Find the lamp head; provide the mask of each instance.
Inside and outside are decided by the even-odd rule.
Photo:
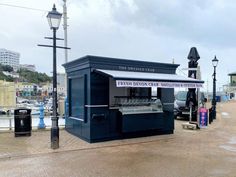
[[[213,68],[214,66],[215,68],[218,64],[218,60],[219,61],[216,57],[216,55],[212,61]]]
[[[56,29],[56,31],[59,27],[62,15],[62,14],[57,11],[54,3],[52,10],[52,11],[49,12],[47,16],[48,22],[51,29]]]

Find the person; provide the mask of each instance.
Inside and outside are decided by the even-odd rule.
[[[189,89],[189,90],[186,97],[187,97],[186,100],[186,106],[190,108],[191,112],[190,113],[190,122],[193,121],[197,121],[197,101],[196,96],[195,89]]]

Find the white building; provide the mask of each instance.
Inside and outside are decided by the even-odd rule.
[[[59,85],[61,87],[65,87],[66,82],[65,79],[65,73],[57,73],[57,85]]]
[[[19,78],[19,74],[15,72],[9,72],[3,71],[3,74],[7,76],[10,76],[14,78]]]
[[[11,65],[9,66],[13,67],[14,71],[17,71],[19,68],[19,64],[20,54],[17,52],[12,51],[1,48],[0,51],[0,64],[5,65]]]
[[[29,64],[21,64],[20,67],[22,69],[26,69],[30,71],[35,72],[36,70],[36,69],[35,65]]]
[[[43,84],[41,91],[42,89],[42,94],[43,92],[46,96],[51,95],[52,95],[53,89],[53,85],[52,83],[48,83],[44,85]],[[65,86],[64,86],[57,84],[57,95],[60,96],[65,96]]]

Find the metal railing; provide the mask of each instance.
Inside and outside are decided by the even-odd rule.
[[[0,130],[7,130],[5,129],[9,130],[13,130],[14,126],[13,127],[14,123],[14,117],[10,117],[6,116],[4,117],[0,117]]]
[[[8,130],[13,131],[14,129],[14,115],[10,116],[6,115],[1,115],[0,118],[0,131],[3,130]],[[40,117],[34,116],[32,118],[32,127],[33,129],[37,129],[39,124],[40,119],[38,118]],[[46,128],[50,128],[51,126],[51,120],[50,116],[46,117],[45,116],[44,120],[46,127]],[[62,129],[65,125],[65,119],[64,119],[61,117],[59,117],[59,127],[62,127]]]

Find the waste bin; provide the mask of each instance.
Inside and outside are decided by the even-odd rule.
[[[23,135],[27,136],[31,136],[32,124],[31,113],[31,109],[23,108],[18,108],[20,109],[15,109],[14,112],[14,117],[15,133],[15,137]]]

